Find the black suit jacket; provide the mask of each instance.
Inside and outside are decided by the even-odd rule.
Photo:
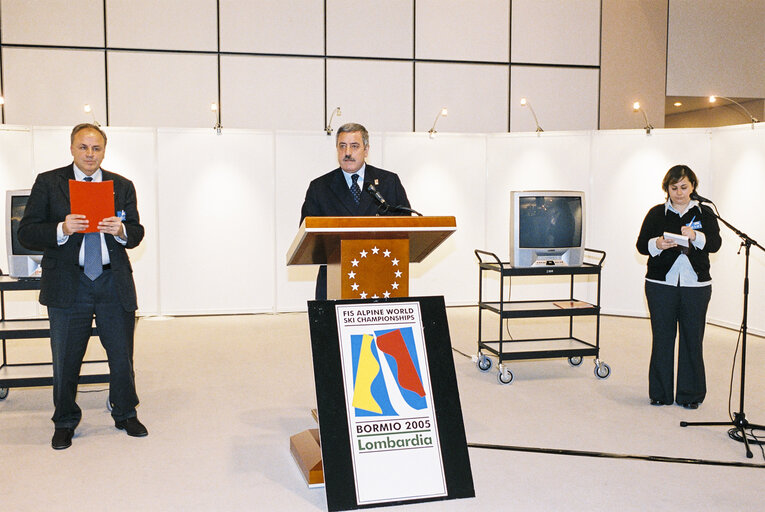
[[[57,307],[68,307],[72,304],[81,271],[79,264],[79,254],[84,235],[80,233],[71,234],[66,243],[59,246],[57,242],[57,227],[71,211],[69,192],[69,180],[75,179],[73,164],[39,174],[36,179],[26,206],[25,213],[20,223],[18,234],[20,242],[30,249],[43,250],[41,288],[39,299],[41,304]],[[111,267],[121,304],[126,311],[136,311],[137,301],[131,265],[126,250],[137,246],[144,237],[144,227],[140,224],[134,185],[131,181],[119,175],[102,169],[103,181],[114,181],[114,198],[115,214],[122,209],[125,213],[124,225],[127,236],[127,245],[123,246],[110,235],[104,236],[109,255]]]
[[[309,185],[301,211],[301,223],[306,216],[365,216],[386,215],[410,215],[410,212],[398,212],[394,211],[378,212],[378,204],[366,191],[366,185],[373,183],[382,196],[390,205],[411,207],[404,188],[397,174],[367,164],[365,169],[364,184],[359,184],[362,190],[360,202],[356,205],[347,183],[344,177],[342,169],[338,168],[312,181]]]
[[[410,205],[403,186],[397,174],[366,164],[364,179],[364,185],[360,184],[362,190],[360,202],[356,205],[341,168],[336,169],[312,181],[309,185],[301,211],[301,223],[306,216],[364,216],[387,215],[410,215],[410,213],[392,210],[385,212],[378,210],[378,203],[366,192],[366,185],[373,183],[381,195],[391,206],[403,206],[410,209]],[[315,300],[326,300],[327,290],[327,273],[326,266],[322,265],[318,272],[315,294]]]

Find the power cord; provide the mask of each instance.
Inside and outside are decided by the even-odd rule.
[[[730,380],[729,389],[728,412],[731,422],[735,421],[732,411],[732,397],[735,369],[737,360],[737,356],[740,345],[743,328],[743,324],[739,331],[736,346],[734,352],[732,363]]]

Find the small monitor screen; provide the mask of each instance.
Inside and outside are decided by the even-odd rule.
[[[519,236],[519,246],[523,248],[556,248],[577,247],[581,245],[582,231],[582,202],[580,197],[532,196],[519,198],[519,216],[518,220]]]
[[[10,226],[11,232],[12,254],[15,255],[36,255],[43,254],[39,251],[30,250],[21,245],[17,236],[20,221],[24,214],[28,198],[26,195],[13,195],[11,198],[11,221]]]

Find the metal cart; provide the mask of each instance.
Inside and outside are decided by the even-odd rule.
[[[52,385],[52,362],[31,362],[11,363],[8,359],[7,340],[24,339],[49,338],[50,334],[49,319],[6,319],[5,306],[5,292],[9,291],[30,290],[39,290],[40,282],[36,279],[18,279],[7,276],[0,276],[0,335],[2,354],[2,359],[0,363],[0,401],[8,396],[10,387],[45,386]],[[83,361],[79,383],[109,383],[109,370],[107,361],[103,360]],[[92,335],[97,335],[97,329],[93,327]]]
[[[572,367],[581,365],[584,357],[594,356],[594,375],[601,380],[607,378],[611,372],[610,367],[599,359],[600,309],[600,275],[606,252],[585,248],[585,263],[581,266],[544,265],[524,268],[510,266],[507,262],[503,262],[493,253],[476,249],[474,252],[479,262],[478,349],[476,360],[479,371],[488,372],[494,363],[488,354],[498,358],[498,380],[502,385],[513,382],[513,372],[505,365],[505,361],[544,358],[567,357]],[[551,276],[570,275],[570,292],[567,298],[548,300],[510,300],[511,281],[514,276]],[[569,337],[520,339],[505,339],[503,335],[503,321],[507,319],[530,318],[535,317],[569,317]],[[597,275],[597,298],[595,304],[576,299],[574,293],[575,276]],[[595,316],[595,342],[591,343],[574,336],[574,318],[578,316]],[[483,280],[487,271],[499,273],[499,300],[484,301]],[[482,322],[484,312],[491,312],[499,316],[498,339],[482,340]],[[504,299],[506,277],[508,290],[508,300]]]

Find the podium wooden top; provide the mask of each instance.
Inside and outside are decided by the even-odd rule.
[[[429,216],[425,217],[397,216],[369,216],[367,217],[306,217],[300,227],[287,253],[287,265],[325,264],[330,251],[339,246],[340,240],[347,239],[410,239],[410,262],[420,262],[456,230],[456,219],[452,216]]]

